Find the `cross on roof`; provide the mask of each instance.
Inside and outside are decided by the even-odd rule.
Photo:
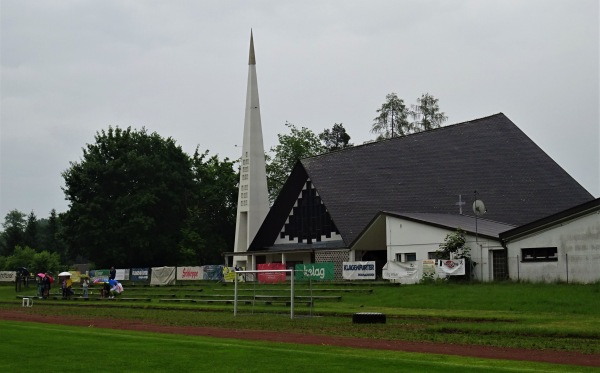
[[[454,204],[459,206],[459,214],[461,215],[463,214],[462,207],[462,206],[466,204],[466,202],[464,201],[462,201],[462,195],[459,195],[459,201]]]

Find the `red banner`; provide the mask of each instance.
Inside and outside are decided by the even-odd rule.
[[[263,273],[258,273],[258,279],[259,283],[280,283],[286,281],[286,272],[265,272]],[[258,270],[285,270],[286,268],[285,264],[281,263],[268,263],[264,264],[258,264],[257,267]]]

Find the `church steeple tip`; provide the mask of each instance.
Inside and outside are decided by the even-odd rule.
[[[254,48],[253,39],[253,33],[251,28],[250,48],[249,57],[249,65],[254,65],[256,64]]]

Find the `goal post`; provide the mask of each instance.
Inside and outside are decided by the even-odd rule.
[[[294,297],[295,293],[294,288],[294,278],[295,276],[294,269],[286,269],[278,270],[272,269],[274,270],[235,270],[234,283],[234,316],[237,316],[238,306],[238,289],[239,275],[250,274],[256,274],[255,281],[258,281],[259,277],[258,275],[262,273],[290,273],[290,318],[293,319],[294,317]]]

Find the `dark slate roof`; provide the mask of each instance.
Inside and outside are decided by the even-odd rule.
[[[459,194],[466,203],[463,207],[463,211],[470,211],[475,189],[487,208],[486,219],[511,225],[518,226],[588,201],[594,198],[504,115],[500,114],[406,136],[362,145],[301,160],[296,166],[271,209],[251,246],[250,250],[272,245],[307,177],[311,179],[348,248],[379,211],[391,211],[446,214],[458,214],[457,203]]]
[[[504,241],[509,241],[516,238],[542,230],[560,223],[566,221],[577,218],[581,216],[596,212],[596,213],[600,212],[600,198],[598,198],[568,209],[521,226],[507,231],[500,234],[500,238]]]
[[[428,213],[412,213],[390,212],[381,212],[381,214],[385,214],[418,222],[425,223],[430,225],[454,230],[460,227],[463,231],[491,238],[498,239],[500,233],[515,228],[515,226],[488,220],[484,218],[475,218],[475,216],[452,214]]]

